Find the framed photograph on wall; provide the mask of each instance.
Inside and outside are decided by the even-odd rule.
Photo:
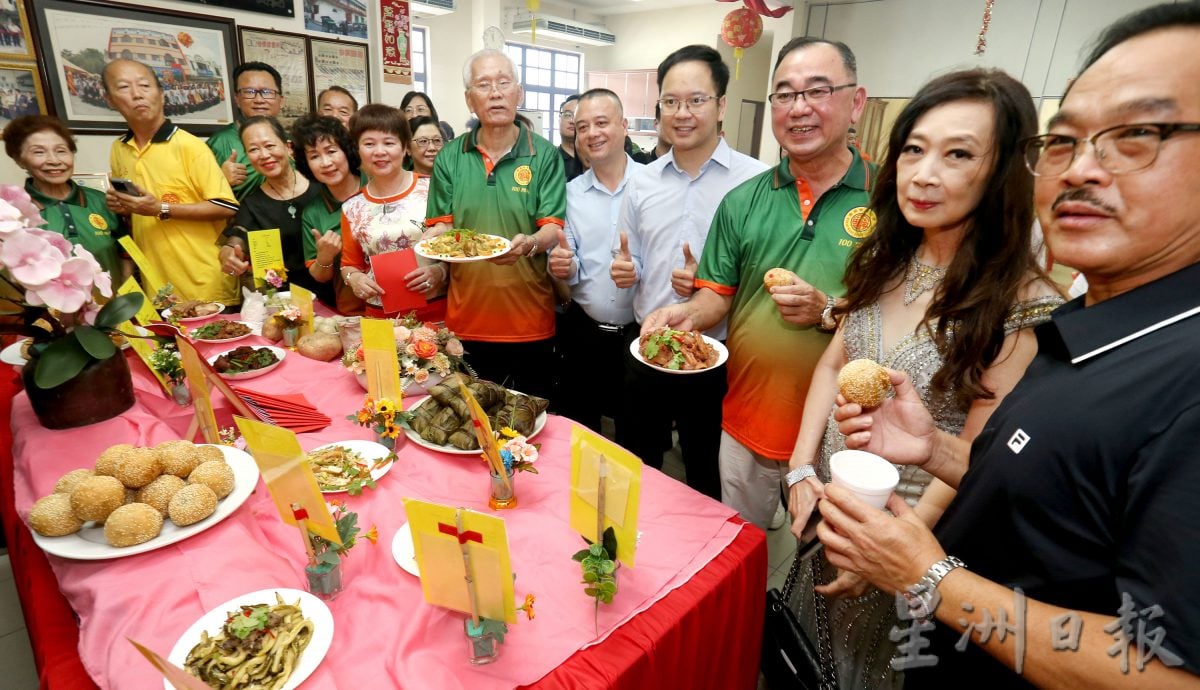
[[[306,30],[353,38],[367,39],[366,10],[366,3],[361,0],[304,0],[304,21]]]
[[[310,56],[314,95],[334,85],[341,86],[350,92],[361,106],[370,103],[368,48],[366,44],[361,44],[310,38]]]
[[[18,58],[25,59],[34,59],[32,35],[23,0],[0,0],[0,59]]]
[[[46,113],[45,97],[37,67],[34,63],[0,62],[0,127],[6,126],[11,120],[24,115]]]
[[[279,118],[284,127],[290,127],[295,120],[313,110],[312,90],[309,76],[308,39],[303,35],[252,28],[238,27],[242,62],[258,61],[271,65],[280,72],[284,98]]]
[[[103,66],[115,58],[129,58],[146,64],[156,73],[164,91],[164,112],[173,122],[196,134],[207,134],[232,121],[234,114],[230,79],[231,67],[237,63],[237,50],[232,19],[87,0],[30,0],[46,82],[50,85],[51,111],[75,131],[120,133],[127,128],[122,116],[106,104],[100,79]]]

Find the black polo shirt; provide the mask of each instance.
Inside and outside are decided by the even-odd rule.
[[[1010,588],[1020,587],[1033,600],[1117,618],[1123,592],[1131,596],[1138,612],[1154,605],[1162,606],[1161,618],[1138,617],[1148,632],[1160,626],[1166,633],[1162,646],[1182,658],[1186,669],[1200,673],[1200,263],[1153,282],[1085,309],[1081,298],[1061,307],[1047,323],[1036,328],[1039,351],[1016,388],[1005,398],[972,446],[970,465],[955,499],[934,531],[947,552],[962,559],[973,572]],[[938,622],[929,651],[940,658],[935,668],[907,672],[907,688],[946,687],[965,681],[990,687],[1027,687],[1025,682],[972,644],[964,654],[952,649],[963,630]],[[1137,654],[1130,648],[1131,674]],[[1119,656],[1109,661],[1119,669]]]

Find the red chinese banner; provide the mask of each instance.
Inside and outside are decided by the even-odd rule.
[[[412,84],[412,67],[409,43],[411,26],[408,0],[380,0],[381,22],[383,78],[385,82],[403,84]]]

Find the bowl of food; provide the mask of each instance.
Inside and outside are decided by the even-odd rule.
[[[720,366],[728,359],[728,350],[720,341],[695,331],[690,332],[676,330],[664,326],[645,334],[630,343],[630,353],[639,361],[659,371],[676,374],[693,374]]]
[[[193,329],[188,335],[194,341],[205,343],[219,343],[230,342],[243,339],[253,333],[251,327],[243,322],[224,319],[218,319]]]
[[[208,361],[223,379],[238,380],[253,378],[266,374],[279,366],[286,355],[286,350],[278,347],[268,346],[260,347],[240,346],[207,358]]]
[[[197,322],[210,318],[222,312],[226,306],[221,303],[196,300],[184,300],[163,311],[163,317],[169,320],[175,319],[182,323]]]

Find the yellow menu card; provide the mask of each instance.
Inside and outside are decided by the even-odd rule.
[[[307,513],[306,522],[310,531],[336,544],[341,544],[334,521],[324,500],[316,480],[294,433],[290,430],[241,417],[235,416],[235,420],[260,471],[283,521],[290,525],[299,525],[294,506]]]
[[[206,443],[215,444],[220,443],[219,428],[216,422],[209,389],[206,363],[201,361],[199,354],[187,339],[177,336],[176,342],[194,406],[195,417]]]
[[[141,325],[147,325],[164,320],[154,307],[152,299],[148,297],[138,284],[136,280],[131,276],[124,281],[117,289],[117,294],[121,295],[134,293],[141,294],[143,298],[142,304],[134,316]]]
[[[313,332],[313,319],[314,313],[313,304],[315,296],[312,292],[296,284],[290,284],[289,289],[291,297],[291,302],[301,311],[302,317],[299,329],[299,335],[306,335]]]
[[[252,274],[256,288],[262,288],[267,286],[264,278],[266,270],[273,268],[278,269],[284,269],[284,262],[279,229],[265,229],[247,232],[249,258],[252,266]]]
[[[612,526],[617,540],[617,560],[633,568],[636,545],[642,463],[638,458],[618,445],[576,423],[571,432],[571,485],[569,523],[572,529],[594,543],[598,543],[605,528]],[[598,515],[602,494],[604,507],[602,523]],[[603,480],[603,495],[600,487]]]
[[[134,241],[131,236],[124,236],[118,240],[140,271],[146,293],[157,294],[161,288],[166,285],[165,279],[149,261],[138,245]]]
[[[168,396],[172,396],[171,384],[162,374],[155,369],[150,359],[153,352],[157,350],[159,346],[150,341],[137,337],[128,337],[126,340],[151,373],[158,381]],[[125,321],[117,326],[118,330],[128,335],[133,336],[142,335],[131,321]]]
[[[365,370],[368,386],[368,395],[374,400],[385,398],[398,402],[402,399],[395,336],[392,323],[388,320],[362,318],[361,323]]]

